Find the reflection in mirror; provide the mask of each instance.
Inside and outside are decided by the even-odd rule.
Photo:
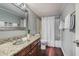
[[[8,11],[7,11],[7,8],[4,8],[4,7],[0,7],[0,30],[3,31],[5,30],[6,31],[6,30],[26,30],[26,27],[27,27],[26,21],[27,22],[27,11],[22,10],[22,8],[17,7],[15,5],[12,4],[9,4],[9,6],[13,6],[14,7],[13,10],[12,9],[10,10],[10,8],[8,9]],[[24,16],[22,16],[18,14],[18,15],[16,15],[19,9],[21,12],[18,12]],[[25,8],[25,4],[22,3],[21,5],[21,7],[23,6],[24,7],[23,9]],[[17,9],[17,12],[13,11],[14,9]],[[11,12],[15,12],[15,14]],[[6,6],[4,5],[4,6]],[[7,5],[7,4],[6,4]],[[7,6],[8,7],[8,6]],[[23,14],[22,14],[23,13]]]

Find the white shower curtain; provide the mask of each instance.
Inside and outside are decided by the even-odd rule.
[[[47,45],[50,46],[54,46],[52,47],[56,46],[53,44],[55,43],[54,39],[55,41],[54,37],[55,39],[54,32],[54,27],[55,17],[53,16],[51,17],[42,17],[42,34],[41,32],[42,39],[40,40],[43,40],[47,41]]]

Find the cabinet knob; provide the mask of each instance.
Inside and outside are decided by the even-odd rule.
[[[29,54],[31,55],[33,53],[30,52]]]

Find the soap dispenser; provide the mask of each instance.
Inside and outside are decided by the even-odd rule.
[[[30,40],[30,30],[28,28],[27,39],[29,42]]]

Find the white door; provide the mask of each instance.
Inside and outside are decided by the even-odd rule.
[[[75,44],[74,46],[75,42],[74,44],[73,42],[75,38],[74,39],[75,35],[74,31],[72,31],[71,32],[70,27],[71,22],[69,21],[74,19],[71,17],[71,14],[68,14],[65,18],[65,24],[63,34],[63,40],[62,41],[63,45],[62,45],[64,52],[64,54],[68,56],[72,56],[75,55]],[[71,18],[72,18],[72,19],[71,20]]]
[[[75,40],[79,40],[79,4],[76,4],[76,39]],[[77,45],[75,47],[76,48],[76,55],[79,56],[79,47]],[[75,43],[76,44],[76,43]]]

